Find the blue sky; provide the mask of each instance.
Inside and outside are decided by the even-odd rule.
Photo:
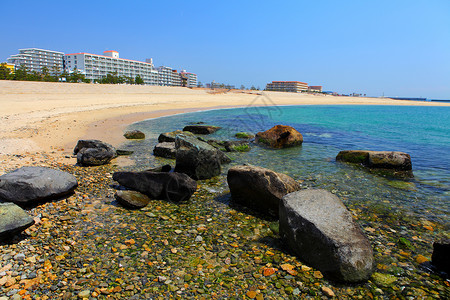
[[[263,1],[56,1],[19,1],[3,0],[1,4],[3,25],[0,30],[3,42],[0,48],[0,61],[5,61],[20,48],[36,47],[69,53],[88,52],[100,54],[105,50],[118,50],[122,58],[141,60],[152,57],[156,66],[163,64],[177,69],[182,68],[197,74],[202,83],[214,81],[232,84],[263,87],[272,80],[293,80],[306,82],[311,85],[323,85],[324,89],[344,93],[359,92],[374,96],[384,95],[450,99],[450,0],[444,0],[369,0]]]

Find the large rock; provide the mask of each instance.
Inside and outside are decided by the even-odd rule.
[[[145,139],[145,135],[142,131],[136,130],[133,130],[125,132],[124,137],[127,139]]]
[[[172,159],[176,158],[176,152],[175,143],[173,142],[161,142],[163,143],[159,143],[154,147],[153,152],[154,155],[159,157],[172,158]]]
[[[441,240],[443,241],[435,242],[433,243],[432,264],[439,270],[445,272],[449,275],[450,275],[450,240]]]
[[[195,134],[211,134],[215,132],[220,129],[221,129],[221,127],[208,125],[188,125],[183,128],[183,131],[187,131],[191,132]]]
[[[163,199],[175,202],[178,202],[188,200],[197,189],[197,182],[185,174],[173,172],[172,173],[166,172],[151,172],[145,171],[143,172],[115,172],[113,175],[113,179],[121,184],[121,185],[144,194],[148,196],[152,199]]]
[[[192,133],[187,131],[176,130],[171,132],[161,133],[158,138],[158,142],[160,143],[167,142],[175,142],[175,139],[177,135],[181,134],[185,136],[189,136],[194,137],[196,136]]]
[[[76,178],[71,174],[61,171],[43,167],[23,167],[10,173],[0,176],[0,200],[6,202],[11,202],[24,205],[43,200],[58,198],[68,194],[72,193],[78,184]]]
[[[15,204],[11,203],[0,203],[0,240],[1,240],[24,230],[34,224],[34,219],[30,216],[21,208]]]
[[[255,141],[258,143],[263,144],[272,148],[285,148],[289,147],[298,146],[302,144],[303,138],[302,134],[292,127],[291,126],[277,125],[266,131],[262,132],[258,132],[255,137]]]
[[[204,142],[197,139],[197,138],[188,136],[178,135],[175,142],[176,150],[177,150],[175,172],[185,173],[195,180],[204,179],[208,179],[221,174],[221,163],[229,162],[230,160],[223,152]]]
[[[300,189],[300,184],[290,177],[284,174],[278,173],[266,168],[248,165],[239,165],[229,169],[227,179],[233,201],[242,205],[253,209],[270,216],[278,218],[279,214],[279,203],[282,197],[287,194],[296,191]]]
[[[360,282],[368,279],[373,271],[373,254],[371,246],[367,238],[353,219],[351,214],[339,198],[325,190],[315,190],[309,189],[287,194],[280,203],[280,223],[279,228],[281,237],[293,252],[311,266],[318,269],[324,274],[337,281],[352,282]]]
[[[238,141],[218,140],[205,140],[199,137],[198,139],[202,141],[206,142],[212,146],[222,151],[231,152],[247,152],[250,150],[249,143],[246,141]]]
[[[385,169],[391,169],[401,171],[411,171],[412,167],[411,158],[409,154],[403,152],[385,151],[352,150],[348,150],[344,151],[340,151],[337,156],[335,160],[346,162],[361,164],[366,167],[370,168]]]
[[[103,165],[109,163],[112,159],[116,157],[116,149],[111,145],[98,140],[79,140],[74,150],[74,154],[77,155],[77,164],[84,166],[92,166]]]
[[[119,203],[128,208],[135,209],[143,208],[144,207],[148,205],[150,201],[149,197],[143,194],[136,191],[124,190],[117,190],[115,196],[116,198]]]

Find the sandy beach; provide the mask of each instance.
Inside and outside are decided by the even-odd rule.
[[[2,125],[0,129],[0,154],[19,154],[23,153],[61,151],[69,154],[79,138],[96,138],[115,145],[125,141],[122,135],[123,130],[131,123],[161,116],[217,108],[274,105],[436,105],[449,106],[449,103],[431,103],[375,98],[340,97],[324,95],[315,95],[275,92],[245,91],[214,92],[206,89],[192,89],[177,87],[138,86],[122,85],[105,85],[62,83],[0,81],[0,120]]]

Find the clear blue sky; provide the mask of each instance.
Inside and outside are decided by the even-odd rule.
[[[184,68],[197,74],[202,83],[213,81],[231,84],[263,87],[272,80],[289,80],[304,81],[311,85],[322,85],[325,89],[343,93],[360,92],[375,96],[386,95],[450,99],[450,0],[384,0],[248,1],[83,1],[26,1],[3,0],[1,4],[2,16],[0,61],[5,61],[20,48],[36,47],[69,53],[88,52],[100,54],[105,50],[118,50],[122,58],[141,60],[152,57],[156,66],[163,64],[177,69]]]

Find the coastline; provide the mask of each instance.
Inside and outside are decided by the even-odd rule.
[[[344,97],[276,92],[265,92],[262,96],[260,91],[244,91],[212,92],[206,89],[193,89],[173,87],[80,84],[72,83],[23,82],[11,81],[0,81],[0,105],[3,109],[0,113],[2,124],[0,131],[0,156],[39,152],[51,153],[57,151],[65,156],[69,155],[78,139],[99,139],[117,146],[125,141],[121,132],[130,124],[148,119],[176,114],[214,109],[253,106],[303,105],[403,105],[426,106],[450,106],[450,103],[438,103],[396,100],[385,98]]]

